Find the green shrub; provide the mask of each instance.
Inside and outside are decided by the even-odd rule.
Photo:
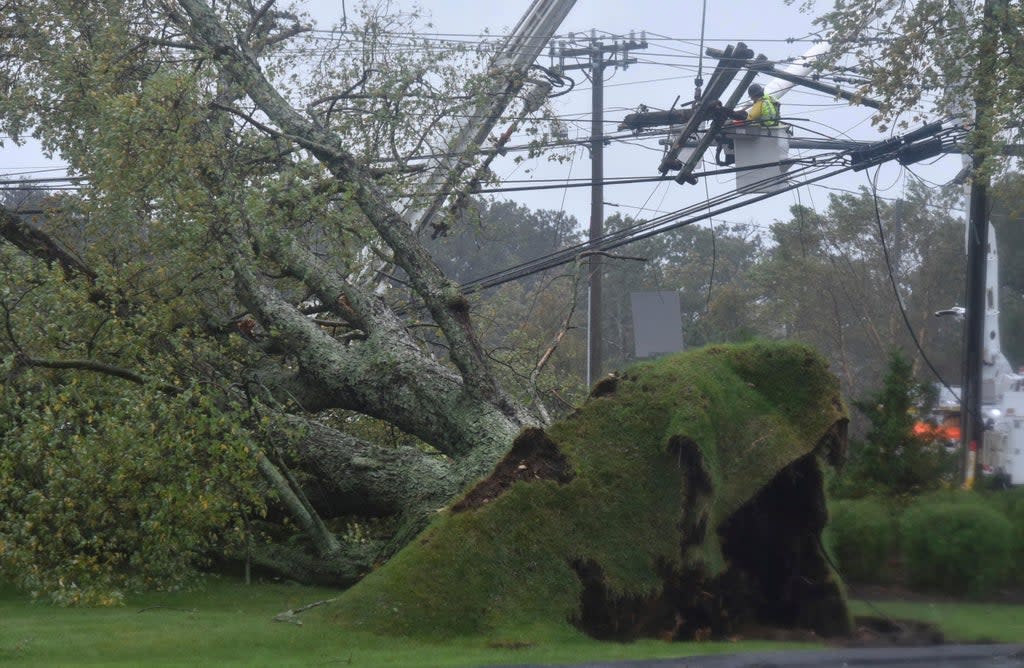
[[[1012,525],[1000,512],[986,505],[969,501],[955,502],[945,501],[933,502],[923,498],[904,512],[901,524],[902,534],[902,546],[908,584],[913,587],[935,590],[954,595],[968,594],[977,595],[986,593],[1008,581],[1011,564]]]
[[[1010,490],[995,492],[986,497],[986,501],[1009,520],[1013,528],[1013,538],[1011,544],[1011,555],[1014,563],[1024,563],[1024,486]],[[1016,569],[1013,574],[1017,582],[1024,583],[1024,573]]]
[[[845,580],[861,583],[886,581],[887,563],[895,549],[895,529],[891,506],[873,498],[864,499],[836,501],[830,504],[830,522],[828,530],[832,548],[837,559],[841,575]]]
[[[954,487],[935,491],[919,496],[914,499],[916,505],[937,505],[941,504],[964,505],[989,505],[985,495],[981,494],[976,491],[969,491]]]

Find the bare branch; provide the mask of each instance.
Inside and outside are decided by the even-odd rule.
[[[219,109],[235,115],[249,123],[258,129],[270,135],[275,138],[279,138],[284,137],[284,134],[273,128],[264,124],[257,120],[249,114],[232,106],[220,103],[214,100],[209,103],[210,108]]]
[[[596,250],[592,250],[590,251],[584,251],[576,256],[577,261],[586,258],[597,255],[613,259],[629,260],[634,261],[644,262],[648,261],[648,258],[615,254],[606,251]]]
[[[424,164],[418,164],[414,165],[400,165],[393,168],[383,168],[369,167],[368,170],[372,177],[377,178],[400,174],[407,174],[420,173],[426,170],[427,166]]]
[[[376,71],[374,68],[367,68],[363,73],[361,77],[358,81],[341,93],[323,97],[313,101],[308,105],[307,109],[311,110],[312,108],[328,102],[331,104],[324,113],[325,120],[328,119],[333,112],[335,105],[341,100],[351,98],[354,90],[359,87],[364,86],[370,75]]]
[[[247,37],[251,37],[255,32],[259,24],[276,2],[276,0],[266,0],[262,6],[253,14],[247,32]]]
[[[262,50],[269,46],[279,43],[297,35],[308,32],[313,29],[309,26],[305,26],[297,24],[276,34],[252,42],[251,47],[258,51]]]
[[[195,51],[202,50],[200,46],[192,43],[182,42],[151,37],[146,36],[142,38],[146,44],[157,46],[162,46],[170,48]]]
[[[337,601],[339,597],[333,597],[333,598],[321,600],[296,608],[287,610],[274,616],[273,621],[292,623],[298,625],[303,624],[297,615],[308,610]]]
[[[16,363],[21,366],[53,369],[58,370],[77,370],[93,372],[118,378],[141,385],[150,384],[151,379],[128,369],[89,359],[54,360],[50,359],[35,358],[23,353],[18,353],[16,357]],[[169,395],[176,395],[182,393],[183,389],[170,384],[159,382],[154,385],[162,392]]]
[[[550,423],[550,416],[540,398],[537,383],[540,374],[557,349],[566,334],[573,328],[571,323],[577,309],[580,277],[581,273],[581,263],[578,259],[576,268],[572,275],[572,283],[570,307],[560,328],[530,374],[529,382],[535,405],[545,421]]]

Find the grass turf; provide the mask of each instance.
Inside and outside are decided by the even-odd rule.
[[[498,637],[467,637],[441,642],[349,632],[328,621],[327,605],[301,613],[302,626],[271,621],[282,611],[338,595],[335,590],[282,584],[258,584],[250,586],[229,578],[210,578],[197,590],[167,594],[153,593],[131,596],[125,608],[59,608],[43,602],[32,602],[22,594],[0,587],[0,664],[14,666],[90,665],[225,666],[347,665],[362,666],[459,666],[519,663],[563,663],[776,650],[812,646],[762,641],[671,643],[649,640],[626,644],[597,642],[579,634],[548,630],[546,637],[533,628],[527,632],[535,644],[517,648],[518,636],[511,632]],[[952,641],[1024,641],[1024,606],[956,603],[888,602],[871,604],[852,601],[855,613],[922,620],[937,624]]]
[[[344,630],[327,619],[328,604],[300,614],[302,626],[272,621],[275,614],[319,600],[336,597],[339,592],[329,589],[279,584],[247,585],[232,579],[211,578],[193,592],[149,593],[130,597],[125,608],[62,608],[34,601],[10,589],[0,589],[0,664],[7,666],[114,665],[133,666],[233,666],[342,665],[369,666],[459,666],[522,663],[558,663],[735,652],[799,646],[757,641],[729,643],[669,643],[651,640],[627,644],[597,642],[572,631],[529,629],[530,645],[521,647],[519,637],[511,632],[498,637],[467,637],[440,642],[391,636],[385,637]]]

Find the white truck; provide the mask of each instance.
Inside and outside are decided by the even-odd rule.
[[[999,481],[1011,485],[1024,485],[1024,375],[1015,372],[1001,350],[1000,342],[998,286],[998,255],[994,229],[990,225],[986,272],[984,348],[982,353],[981,416],[986,427],[979,455],[982,472],[986,475],[996,476]],[[959,388],[953,388],[955,392],[941,391],[938,411],[947,416],[959,416]],[[940,312],[936,315],[954,314],[962,317],[964,309],[957,308]],[[973,477],[969,471],[968,486]]]

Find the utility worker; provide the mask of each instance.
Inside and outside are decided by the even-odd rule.
[[[778,102],[770,95],[766,95],[762,86],[756,83],[749,86],[748,91],[749,96],[754,102],[747,114],[747,121],[751,123],[757,123],[767,127],[778,125],[779,119],[779,109]]]

